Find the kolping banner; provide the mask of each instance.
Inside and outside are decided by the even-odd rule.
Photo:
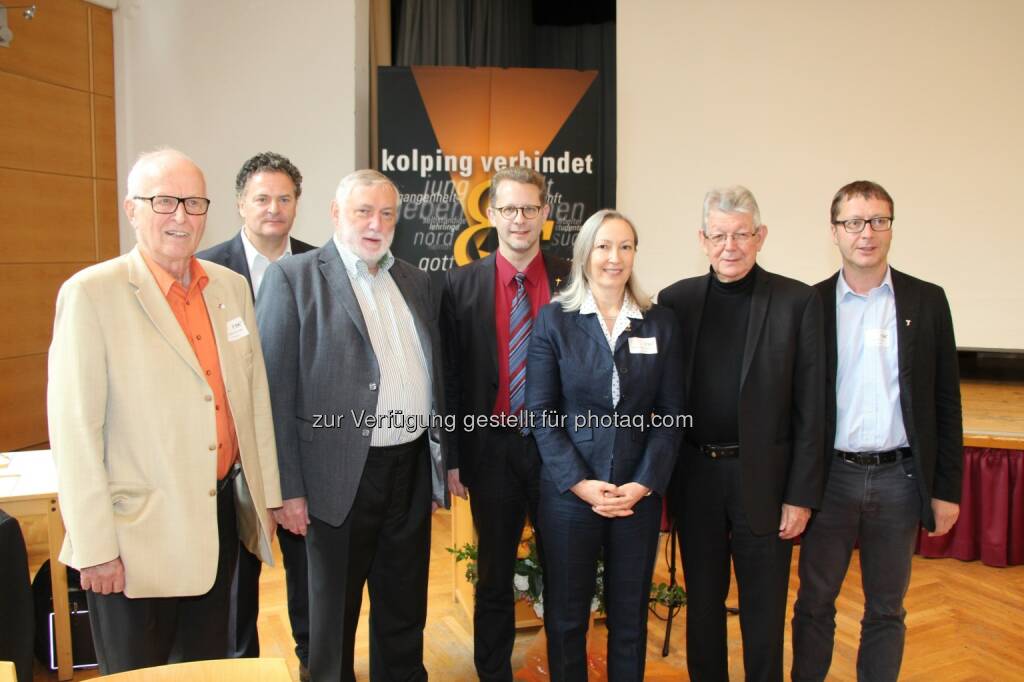
[[[379,169],[396,183],[403,198],[392,253],[430,273],[439,289],[445,270],[486,256],[497,248],[497,236],[486,214],[491,175],[501,169],[512,165],[530,166],[546,176],[551,213],[542,230],[542,248],[570,259],[573,242],[584,220],[599,208],[601,177],[615,169],[606,168],[600,155],[601,99],[597,71],[447,67],[381,67],[379,73]]]

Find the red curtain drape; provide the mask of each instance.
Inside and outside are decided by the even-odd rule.
[[[967,561],[980,560],[987,565],[999,567],[1024,563],[1024,451],[968,447],[964,449],[964,466],[963,489],[959,519],[949,534],[931,539],[923,529],[920,535],[918,551],[924,557],[951,557]]]

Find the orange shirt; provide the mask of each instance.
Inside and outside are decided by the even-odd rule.
[[[238,456],[237,435],[227,399],[216,341],[202,291],[210,280],[197,259],[192,258],[190,266],[190,285],[187,292],[180,282],[146,255],[142,255],[192,348],[212,392],[212,400],[215,404],[217,436],[217,480],[225,478]]]

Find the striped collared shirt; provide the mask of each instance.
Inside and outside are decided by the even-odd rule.
[[[335,235],[334,239],[363,315],[379,370],[379,395],[377,405],[378,422],[371,436],[371,447],[393,446],[413,441],[421,435],[432,410],[432,392],[427,360],[431,348],[424,348],[409,307],[389,271],[395,260],[389,250],[379,263],[377,274],[370,274],[366,264]]]

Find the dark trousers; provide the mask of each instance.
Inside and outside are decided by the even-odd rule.
[[[513,586],[514,570],[518,548],[526,517],[536,528],[539,493],[540,458],[533,436],[524,437],[510,430],[492,430],[488,431],[487,452],[477,454],[477,461],[470,487],[472,516],[478,537],[477,558],[478,579],[475,590],[474,625],[474,658],[478,677],[482,680],[512,680],[511,656],[515,637],[515,600]],[[538,553],[542,553],[539,530],[535,535]]]
[[[426,619],[430,540],[431,488],[426,437],[408,445],[384,448],[371,447],[350,514],[340,526],[333,526],[313,516],[307,534],[310,591],[310,673],[316,682],[354,681],[354,644],[364,585],[368,583],[370,602],[370,679],[375,680],[426,680],[426,671],[423,665],[423,630]]]
[[[821,510],[813,517],[801,542],[799,569],[800,585],[793,618],[793,660],[792,679],[797,680],[825,680],[831,664],[835,629],[836,601],[849,565],[854,544],[858,541],[865,605],[857,664],[858,680],[880,682],[897,679],[903,655],[905,633],[903,600],[910,582],[911,562],[920,521],[920,496],[911,458],[889,464],[863,466],[837,460],[832,462]]]
[[[728,681],[727,631],[725,602],[730,587],[730,556],[736,573],[739,595],[740,622],[746,680],[781,681],[783,674],[783,651],[786,604],[793,542],[779,539],[776,533],[760,536],[753,533],[743,506],[739,458],[713,459],[697,453],[684,452],[674,496],[673,506],[680,543],[688,601],[686,609],[687,637],[687,668],[694,682]]]
[[[262,569],[262,561],[240,544],[237,567],[231,590],[231,601],[229,623],[229,643],[228,656],[236,658],[245,657],[259,658],[260,651],[257,627],[259,608],[259,581]],[[288,612],[296,654],[302,664],[308,667],[309,625],[308,606],[308,583],[305,538],[278,527],[277,534],[284,563]]]
[[[603,558],[605,571],[603,579],[608,631],[607,663],[609,681],[620,682],[644,679],[648,608],[651,580],[657,549],[663,498],[655,494],[644,498],[635,505],[631,516],[609,519],[598,515],[572,492],[559,493],[555,484],[542,478],[539,511],[539,523],[546,545],[544,604],[544,622],[547,640],[550,677],[553,682],[587,680],[586,636],[595,588],[597,560]]]
[[[230,591],[239,543],[235,517],[233,487],[229,483],[217,494],[217,516],[219,539],[219,554],[215,582],[206,594],[190,597],[146,598],[127,598],[122,592],[103,596],[88,590],[87,598],[91,628],[101,674],[105,675],[135,669],[171,663],[223,658],[227,650],[228,618]]]

